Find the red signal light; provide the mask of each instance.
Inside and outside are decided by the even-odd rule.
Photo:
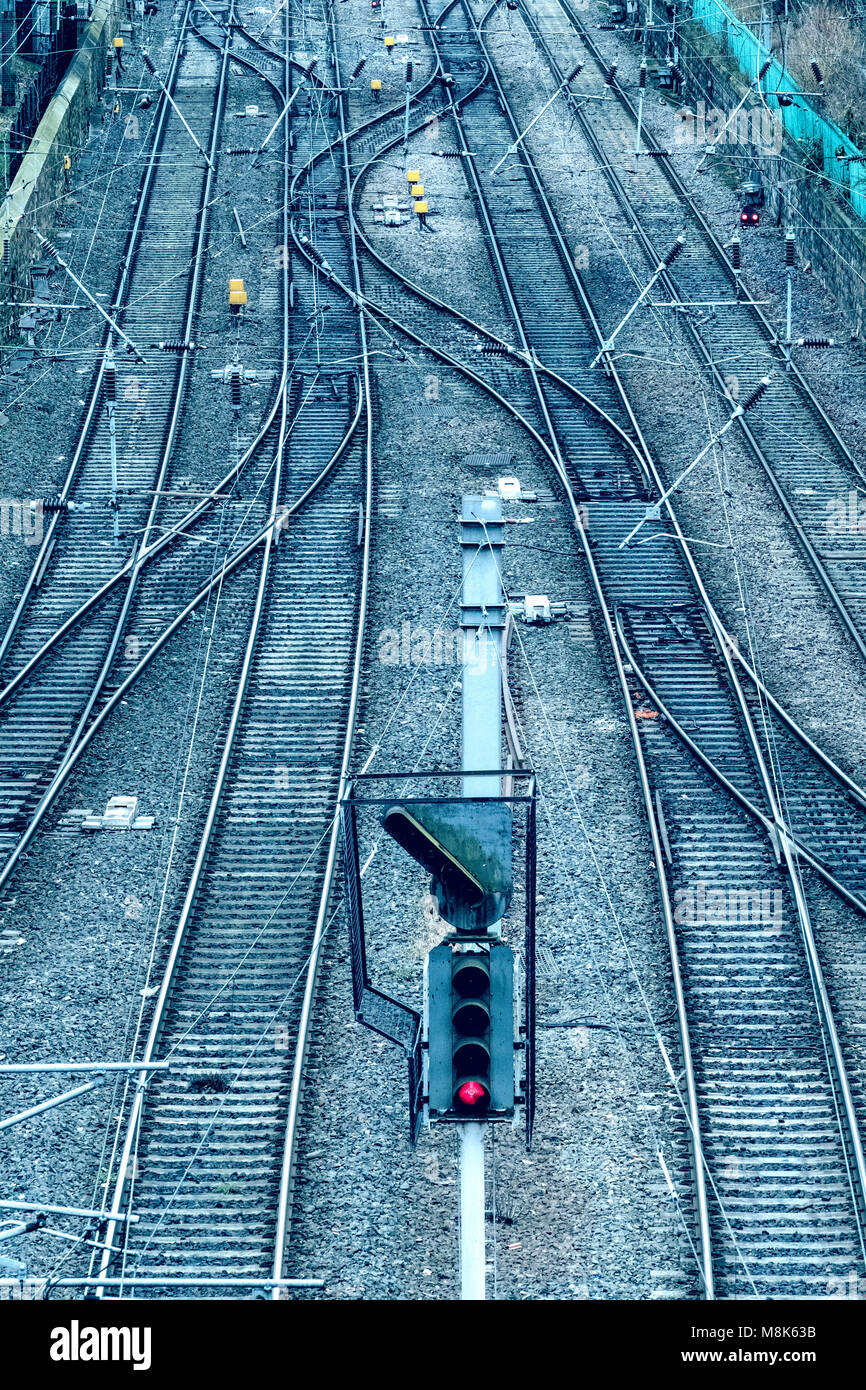
[[[487,1093],[484,1087],[479,1081],[470,1080],[463,1083],[459,1088],[457,1094],[460,1103],[470,1108],[477,1108],[484,1104],[487,1098]]]

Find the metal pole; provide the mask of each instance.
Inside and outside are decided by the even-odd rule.
[[[772,64],[772,59],[767,59],[762,66],[757,77],[750,85],[741,99],[733,110],[716,137],[707,147],[704,154],[696,167],[695,172],[699,172],[707,157],[709,151],[717,147],[725,138],[728,129],[745,103],[756,89]]]
[[[39,1228],[42,1223],[39,1219],[29,1222],[20,1222],[9,1228],[0,1232],[0,1241],[5,1241],[11,1239]]]
[[[163,1278],[149,1276],[137,1278],[133,1275],[100,1277],[99,1284],[114,1287],[124,1285],[134,1287],[189,1287],[294,1288],[323,1288],[325,1280],[316,1278],[279,1279],[215,1277],[175,1277],[168,1275]],[[69,1277],[49,1280],[51,1287],[89,1287],[97,1284],[95,1277]]]
[[[121,1062],[49,1062],[27,1063],[0,1063],[0,1074],[13,1073],[90,1072],[172,1070],[172,1063],[167,1061]]]
[[[105,1077],[98,1075],[94,1079],[68,1091],[0,1121],[0,1131],[7,1129],[18,1123],[23,1122],[41,1113],[80,1096],[85,1093],[102,1085]]]
[[[476,769],[493,769],[501,766],[501,646],[505,612],[499,565],[494,547],[501,548],[503,531],[501,500],[497,497],[464,496],[461,504],[461,542],[463,549],[463,582],[461,624],[464,641],[462,679],[462,768],[465,775]],[[459,1155],[460,1169],[460,1238],[461,1294],[462,1300],[484,1300],[486,1271],[485,1228],[484,1151],[485,1124],[473,1121],[460,1125]],[[500,796],[501,778],[495,774],[484,777],[463,775],[463,796]]]
[[[580,69],[576,69],[569,77],[560,82],[551,96],[532,119],[523,131],[507,149],[505,153],[489,172],[491,176],[495,174],[508,157],[516,152],[527,134],[563,91],[568,91],[570,83]]]
[[[791,366],[791,341],[792,297],[792,269],[789,267],[787,271],[786,302],[786,370],[790,370]]]
[[[137,347],[102,306],[94,296],[74,273],[58,253],[56,249],[50,241],[34,228],[34,234],[42,247],[46,249],[53,258],[106,321],[110,327],[127,345],[140,362],[146,361]]]
[[[263,151],[286,116],[291,110],[297,98],[303,90],[305,78],[303,78],[292,92],[281,111],[261,143],[251,162],[251,167],[255,166],[256,161]],[[314,64],[307,70],[307,78],[312,72]]]
[[[671,485],[663,491],[657,501],[647,508],[645,515],[633,528],[617,548],[621,550],[627,546],[648,519],[657,519],[660,515],[661,507],[680,486],[685,479],[734,424],[733,423],[753,407],[764,393],[769,382],[769,377],[764,377],[755,392],[742,404],[737,405],[730,417],[679,475]]]
[[[70,1207],[52,1204],[31,1202],[21,1200],[3,1199],[0,1203],[0,1210],[33,1211],[40,1213],[45,1213],[90,1218],[99,1221],[106,1219],[111,1214],[107,1211],[88,1208]],[[131,1215],[125,1214],[117,1216],[117,1220],[126,1223],[137,1223],[141,1218],[137,1215]]]
[[[486,1296],[485,1281],[485,1224],[484,1123],[471,1122],[460,1125],[460,1243],[461,1265],[461,1296],[463,1300],[484,1301]]]
[[[172,95],[156,70],[152,60],[146,50],[142,50],[141,55],[143,62],[153,76],[190,137],[210,168],[214,168],[213,162],[206,152],[180,110]]]
[[[678,237],[671,250],[659,264],[650,279],[613,332],[605,341],[599,351],[590,363],[590,369],[594,368],[603,356],[609,353],[618,335],[630,319],[661,275],[669,269],[675,259],[682,251],[685,244],[685,237],[682,232]]]

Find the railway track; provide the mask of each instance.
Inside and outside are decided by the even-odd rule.
[[[635,231],[649,271],[655,270],[675,231],[686,228],[687,248],[661,280],[680,309],[678,318],[706,370],[722,393],[730,380],[774,374],[760,413],[739,422],[750,450],[764,470],[808,562],[861,655],[866,656],[866,583],[862,563],[862,536],[854,528],[833,522],[847,506],[850,493],[861,493],[866,475],[830,420],[794,361],[786,371],[786,353],[779,334],[757,305],[745,303],[727,253],[654,136],[643,128],[641,148],[661,157],[639,156],[632,161],[640,170],[640,203],[629,192],[624,152],[635,149],[637,114],[628,94],[618,85],[605,86],[608,67],[570,0],[519,0],[519,11],[536,46],[557,81],[562,81],[577,60],[584,62],[580,91],[596,97],[608,93],[601,121],[571,96],[568,101],[575,120],[622,212]],[[718,301],[721,305],[710,313],[687,306],[704,301]]]
[[[352,744],[371,543],[372,433],[364,326],[352,304],[323,306],[316,267],[285,257],[283,279],[284,352],[291,366],[283,407],[271,501],[272,516],[286,494],[296,498],[286,536],[272,529],[262,549],[255,607],[213,794],[150,1024],[144,1055],[171,1059],[172,1071],[127,1097],[129,1106],[103,1255],[93,1270],[96,1288],[133,1295],[166,1280],[162,1294],[269,1287],[278,1297],[292,1205],[294,1150],[319,946],[326,924],[336,853],[336,804]],[[306,206],[301,218],[327,249],[330,262],[351,278],[354,251],[333,213],[344,176],[338,163],[311,175],[309,160],[292,173],[292,142],[284,141],[283,231],[287,245],[289,208]],[[139,1217],[117,1257],[118,1217],[129,1208]],[[278,106],[290,95],[270,78]]]
[[[702,1252],[701,1285],[706,1296],[821,1296],[834,1276],[863,1262],[862,1151],[848,1065],[860,1062],[848,1036],[841,1040],[836,1015],[827,994],[791,831],[781,811],[743,688],[734,674],[730,653],[672,510],[668,512],[682,545],[666,552],[619,552],[618,541],[645,508],[647,484],[662,487],[614,369],[607,386],[595,377],[596,431],[591,470],[574,442],[573,400],[530,365],[536,331],[558,370],[578,391],[603,336],[564,250],[553,213],[530,159],[523,161],[519,194],[495,201],[464,156],[497,273],[537,398],[534,413],[520,394],[521,416],[556,465],[577,519],[579,497],[590,514],[582,539],[613,646],[628,706],[649,817],[680,1002],[689,1122],[694,1141],[695,1232]],[[653,593],[655,610],[686,623],[702,729],[714,718],[713,749],[762,806],[772,834],[748,824],[699,759],[681,757],[674,731],[643,715],[644,692],[623,660],[612,626],[646,611],[646,593]],[[478,151],[478,163],[515,139],[518,128],[500,81],[489,95],[478,74],[493,68],[478,28],[474,53],[466,42],[465,26],[453,5],[437,19],[434,43],[453,78],[458,147]],[[779,921],[701,922],[699,931],[684,930],[673,911],[701,886],[729,902],[731,893],[764,888],[768,882],[784,901]],[[724,948],[729,972],[720,975],[714,961]],[[446,307],[422,291],[427,304]]]
[[[129,240],[115,294],[114,316],[145,358],[134,358],[109,328],[94,373],[77,445],[60,497],[65,505],[51,515],[33,570],[0,645],[3,685],[0,694],[0,717],[4,733],[0,779],[0,883],[5,883],[62,783],[62,770],[117,682],[117,658],[129,626],[142,644],[182,594],[185,600],[213,567],[208,545],[196,551],[187,541],[149,590],[140,583],[147,562],[185,532],[188,523],[231,486],[246,460],[217,486],[212,497],[190,506],[183,495],[165,496],[189,387],[191,350],[160,351],[160,342],[191,345],[206,256],[209,201],[213,191],[225,96],[227,53],[190,44],[192,5],[186,4],[166,83],[209,148],[210,165],[198,153],[165,97],[159,102]],[[110,395],[116,398],[119,536],[113,540],[110,444],[105,408]],[[237,550],[263,518],[254,501],[241,527],[231,530]],[[113,350],[116,368],[109,367],[108,350]],[[268,421],[259,442],[266,442]]]
[[[420,0],[437,66],[412,103],[413,131],[435,113],[448,116],[514,336],[511,344],[406,280],[373,249],[357,221],[353,202],[373,162],[402,139],[402,112],[383,112],[350,131],[332,8],[321,35],[338,98],[331,113],[305,125],[308,148],[283,142],[284,243],[294,249],[282,279],[283,369],[267,419],[243,453],[262,460],[248,526],[227,553],[231,570],[258,559],[256,591],[215,786],[152,1008],[140,1056],[168,1058],[173,1070],[125,1093],[106,1201],[113,1213],[87,1277],[101,1296],[257,1287],[278,1296],[291,1220],[300,1109],[320,946],[328,925],[336,850],[335,810],[351,761],[364,635],[374,492],[368,322],[386,326],[453,366],[511,412],[545,453],[572,514],[625,701],[646,808],[674,973],[682,1055],[681,1100],[692,1152],[669,1163],[699,1255],[692,1292],[709,1297],[816,1297],[864,1263],[864,1058],[853,1013],[830,994],[812,928],[805,863],[823,875],[851,911],[863,909],[862,815],[866,797],[780,709],[728,645],[671,506],[666,521],[679,544],[619,551],[619,542],[663,483],[615,364],[603,374],[589,366],[604,336],[537,169],[528,154],[509,184],[490,185],[479,172],[518,132],[517,120],[483,35],[496,4],[478,22],[466,0],[452,0],[433,23]],[[42,750],[27,801],[10,803],[17,818],[75,762],[124,686],[110,682],[111,653],[124,629],[118,572],[94,567],[39,630],[22,607],[8,636],[9,672],[33,669],[74,713]],[[212,27],[197,21],[201,49],[224,75],[230,57],[260,72],[280,106],[291,90],[291,24],[281,60],[256,48],[240,22]],[[111,602],[100,607],[93,671],[78,687],[54,667],[52,635],[109,582]],[[199,600],[227,575],[192,573],[173,551],[171,561]],[[384,304],[364,282],[362,261],[400,289]],[[81,490],[93,457],[93,497],[104,497],[89,442],[70,486]],[[6,697],[11,714],[40,684],[28,676]],[[156,650],[178,626],[174,595],[166,604]],[[140,574],[158,603],[159,570]],[[413,303],[411,326],[396,314],[409,295]],[[247,49],[228,49],[228,30],[240,33]],[[65,549],[47,557],[61,578]],[[274,518],[288,504],[286,536]],[[171,527],[187,531],[181,506]],[[64,633],[57,658],[74,649]]]
[[[685,546],[642,548],[643,554],[619,550],[619,541],[644,510],[615,479],[571,465],[589,493],[587,526],[603,599],[641,633],[639,650],[651,643],[669,658],[678,641],[687,648],[688,660],[668,660],[666,689],[688,695],[701,734],[732,783],[771,809],[791,883],[781,883],[773,859],[779,845],[742,821],[735,806],[719,797],[700,766],[670,745],[670,731],[650,716],[637,723],[642,758],[654,799],[649,811],[662,831],[668,897],[682,910],[695,901],[691,927],[686,909],[674,916],[684,1003],[683,1032],[695,1064],[694,1084],[701,1125],[698,1163],[705,1163],[712,1190],[706,1198],[704,1288],[728,1296],[777,1296],[826,1292],[831,1278],[863,1262],[863,1170],[857,1109],[849,1087],[852,1060],[860,1082],[863,1062],[854,1036],[840,1042],[833,1008],[827,996],[787,825],[753,716],[716,630],[695,631],[707,619],[699,576]],[[519,282],[529,306],[523,322],[556,325],[555,308],[568,289],[561,236],[559,276],[548,266],[520,266],[520,255],[538,243],[526,236],[516,241]],[[777,917],[740,911],[738,894],[775,882],[782,908]],[[487,149],[503,146],[520,133],[512,112],[509,131],[493,139],[497,111],[490,104]],[[706,914],[697,904],[698,884],[726,905],[724,912]],[[469,135],[474,149],[485,136],[480,99],[463,109],[479,118]],[[575,343],[573,324],[560,316],[560,342]],[[507,95],[497,79],[498,106],[508,114]],[[777,1082],[780,1061],[786,1081]]]

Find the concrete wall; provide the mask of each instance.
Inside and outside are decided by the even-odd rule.
[[[797,169],[790,161],[802,166],[807,152],[785,133],[780,157],[773,153],[762,154],[755,146],[753,165],[762,171],[768,206],[764,214],[795,230],[799,253],[833,294],[855,331],[863,334],[866,323],[866,226],[852,210],[843,195],[819,177]],[[678,32],[679,52],[678,63],[685,79],[681,97],[693,111],[699,100],[730,113],[748,89],[739,67],[719,42],[691,24],[685,32]],[[657,32],[653,45],[654,55],[663,66],[666,53],[666,36]],[[729,167],[737,170],[737,180],[746,175],[741,160]],[[724,156],[714,156],[722,166]],[[731,152],[742,156],[742,147]]]
[[[64,187],[63,157],[73,147],[87,140],[91,110],[102,94],[109,54],[118,23],[115,0],[98,0],[80,46],[58,90],[47,107],[11,186],[0,221],[0,233],[8,239],[7,263],[3,276],[5,288],[27,288],[27,272],[33,261],[40,259],[42,253],[32,230],[35,226],[43,235],[50,236],[54,222],[53,203]],[[14,312],[5,306],[0,313],[0,332],[7,338],[17,333]]]

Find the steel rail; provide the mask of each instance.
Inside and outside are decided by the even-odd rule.
[[[611,613],[589,540],[558,443],[554,451],[560,463],[560,476],[566,478],[567,494],[613,655],[632,740],[649,826],[672,972],[685,1088],[684,1109],[688,1123],[695,1191],[700,1274],[705,1298],[710,1301],[716,1296],[700,1114],[681,968],[663,852],[647,771]],[[601,342],[601,328],[566,249],[559,227],[531,160],[525,152],[525,159],[542,216],[549,229],[556,253],[565,267],[579,302],[597,339]],[[499,247],[472,154],[460,156],[470,173],[491,239],[496,247],[496,264],[508,288],[507,300],[522,340],[529,346]],[[495,84],[500,104],[516,138],[520,132],[483,40],[482,33],[466,0],[459,0]],[[654,466],[626,393],[615,374],[620,396],[649,466]],[[556,433],[538,376],[533,372],[533,381],[545,421],[554,441]],[[468,149],[458,109],[452,101],[452,113],[464,149]],[[453,0],[438,15],[437,26],[458,1]],[[419,0],[426,23],[430,22],[425,0]],[[436,46],[435,32],[431,32],[431,42]],[[496,7],[495,1],[482,23]]]
[[[175,541],[186,536],[190,527],[219,500],[224,489],[231,485],[261,446],[277,415],[285,387],[286,375],[285,370],[272,403],[256,437],[229,471],[186,515],[147,545],[132,553],[125,563],[81,604],[45,641],[35,654],[8,682],[0,692],[0,706],[26,681],[49,652],[82,621],[84,617],[106,597],[135,567],[141,569]]]
[[[866,810],[866,790],[853,781],[809,736],[784,709],[762,683],[727,633],[716,613],[715,625],[725,636],[726,649],[736,658],[788,728],[855,800]],[[389,274],[396,278],[413,294],[505,349],[520,362],[524,359],[503,339],[413,282],[375,250],[359,227],[358,239],[365,251]],[[571,383],[549,368],[533,353],[535,363],[542,375],[594,410],[610,429],[617,433],[625,445],[631,449],[645,476],[650,477],[645,461],[635,443],[605,410]],[[809,860],[835,889],[855,907],[861,908],[861,900],[835,878],[828,866],[820,867],[821,860]],[[366,162],[355,176],[352,187],[353,199],[357,197],[359,183],[381,156],[381,151]],[[740,792],[719,773],[721,781],[734,796],[739,797]],[[755,813],[767,828],[773,823],[755,808]],[[399,134],[382,149],[388,149],[401,142],[403,136]],[[474,93],[475,88],[460,99],[464,104]],[[794,838],[804,856],[810,853]],[[703,757],[696,745],[690,744],[699,758]],[[422,122],[414,128],[413,133],[424,127]],[[376,302],[368,298],[367,302],[372,306]],[[752,805],[744,798],[744,804]]]
[[[163,446],[161,468],[143,542],[120,569],[85,601],[46,641],[23,668],[19,670],[0,693],[0,705],[25,683],[42,660],[127,576],[129,582],[110,646],[85,708],[60,760],[59,771],[67,764],[79,744],[113,662],[138,579],[145,566],[173,542],[186,536],[188,529],[213,506],[223,488],[233,482],[264,442],[286,395],[289,360],[284,356],[280,385],[256,437],[241,457],[213,489],[177,523],[154,539],[149,538],[155,526],[162,483],[171,456],[182,411],[188,354],[184,355],[175,385],[173,411],[168,435]],[[214,170],[209,166],[202,194],[194,260],[191,268],[186,299],[186,336],[188,340],[196,307],[206,246],[205,241]],[[32,813],[24,833],[0,869],[0,891],[5,886],[21,855],[66,779],[55,776]],[[219,77],[210,152],[215,157],[219,137],[220,113],[223,107],[227,60],[224,53]],[[190,29],[208,41],[190,20]]]
[[[847,631],[862,656],[866,659],[866,640],[808,536],[769,458],[743,415],[738,421],[751,450],[763,468],[809,562]],[[621,207],[631,219],[649,262],[658,265],[659,253],[645,229],[621,180],[605,154],[588,118],[578,104],[570,105],[603,174]],[[647,145],[660,156],[652,162],[663,171],[686,214],[697,221],[719,265],[734,286],[736,279],[720,242],[655,139],[644,127],[643,137]],[[789,375],[795,380],[805,402],[819,417],[846,463],[866,486],[866,474],[850,451],[796,365],[791,361]],[[528,31],[537,42],[555,76],[562,77],[562,70],[534,16],[529,13],[525,0],[518,1]],[[717,386],[724,394],[725,382],[710,350],[687,313],[683,318],[691,338]],[[606,72],[608,67],[581,24],[568,0],[556,1],[601,72]],[[778,349],[778,337],[757,304],[744,304],[756,318],[769,347]],[[633,105],[622,89],[614,85],[614,95],[635,122],[637,118]],[[668,272],[660,277],[674,300],[681,306],[684,302]]]
[[[169,955],[146,1046],[146,1054],[150,1055],[156,1047],[177,967],[181,957],[186,932],[202,881],[209,848],[226,782],[235,740],[242,721],[243,704],[257,642],[267,594],[269,564],[277,522],[276,511],[281,485],[278,469],[273,492],[273,515],[265,534],[265,549],[253,617],[229,726],[203,832]],[[145,1088],[138,1087],[134,1098],[116,1182],[112,1211],[120,1211],[130,1177],[130,1161],[142,1118]],[[368,479],[365,494],[365,512],[369,518],[372,484],[371,413],[368,406],[367,383],[359,384],[356,414],[338,449],[325,471],[329,472],[354,435],[363,408],[368,421],[367,473]],[[288,362],[288,339],[291,296],[289,290],[289,265],[287,259],[283,267],[283,289],[284,361]],[[346,742],[350,750],[357,696],[358,670],[363,640],[363,625],[360,621],[356,646],[354,691]],[[289,204],[288,190],[290,141],[287,134],[284,142],[283,185],[283,208],[284,230],[288,230]],[[101,1263],[99,1283],[104,1283],[110,1265],[114,1234],[109,1228]],[[320,924],[330,890],[333,871],[332,854],[327,869],[319,918]],[[305,1050],[305,1041],[298,1052],[293,1070],[293,1089],[299,1085]],[[289,433],[285,405],[278,450],[281,458]],[[365,549],[365,581],[369,568],[369,525],[367,521]],[[275,1242],[281,1251],[284,1226],[279,1225]],[[305,495],[303,501],[318,487],[324,476],[323,472]],[[128,1285],[134,1288],[136,1279],[134,1273],[126,1277]],[[276,1275],[281,1287],[286,1284]]]
[[[817,963],[817,957],[808,949],[811,936],[811,928],[806,915],[807,911],[805,901],[798,892],[796,894],[798,901],[798,910],[810,960],[810,968],[815,975],[814,967]],[[832,1018],[828,1016],[829,1008],[826,998],[826,992],[823,990],[819,975],[818,978],[818,988],[820,997],[824,1000],[824,1006],[825,1022],[829,1022],[829,1032],[834,1041],[834,1045],[835,1059],[837,1064],[841,1064],[841,1059],[838,1049],[838,1040],[835,1040],[835,1033]],[[762,766],[763,760],[748,717],[748,711],[742,696],[742,692],[738,690],[738,697],[741,707],[741,711],[746,722],[746,726],[750,734],[750,740],[753,745],[753,751],[756,753],[759,766]],[[841,1074],[841,1088],[845,1097],[845,1106],[849,1123],[851,1118],[850,1109],[850,1098],[847,1094],[846,1078],[844,1074],[844,1069],[839,1065],[837,1065],[837,1072]],[[769,792],[772,798],[772,792],[766,772],[764,767],[762,781],[764,782],[765,790]],[[700,582],[699,577],[695,571],[695,577],[698,582],[699,591],[708,604],[707,597]],[[729,676],[735,689],[737,689],[737,684],[728,662],[725,664],[729,666]],[[858,1162],[858,1168],[862,1185],[862,1165]],[[687,554],[689,560],[690,566],[694,569],[693,561],[691,555]],[[687,552],[687,547],[685,547],[685,537],[680,537],[683,541],[685,551]],[[784,832],[786,828],[782,823],[779,828]],[[782,820],[778,815],[778,808],[774,808],[777,813],[777,819]],[[716,628],[720,628],[717,619],[715,621]],[[723,655],[726,655],[726,651],[723,646]],[[504,98],[504,94],[500,90],[500,95]],[[856,1148],[856,1142],[854,1146]]]
[[[720,654],[741,713],[743,727],[753,754],[789,874],[803,940],[807,964],[813,981],[818,1015],[825,1039],[829,1042],[832,1077],[842,1103],[848,1144],[854,1160],[856,1186],[852,1189],[861,1242],[866,1224],[866,1162],[846,1067],[816,945],[809,911],[792,845],[792,835],[782,811],[751,716],[742,687],[734,669],[729,650],[730,639],[721,626],[706,592],[695,561],[669,500],[664,503],[681,544],[683,554],[716,637]],[[480,28],[466,0],[460,0],[478,36],[480,48],[491,68],[502,107],[515,133],[518,129],[494,64],[486,50]],[[492,0],[481,21],[482,28],[498,7],[501,0]],[[535,167],[528,150],[524,149],[524,166],[534,171]],[[651,466],[658,480],[660,495],[664,490],[651,457]],[[612,363],[610,372],[618,378]]]
[[[724,774],[718,766],[700,747],[672,712],[643,670],[629,642],[623,626],[621,611],[617,607],[615,614],[617,634],[627,660],[638,680],[652,700],[659,712],[683,744],[701,765],[706,768],[732,798],[736,800],[765,830],[772,837],[778,830],[769,817]],[[837,878],[829,864],[812,850],[792,830],[786,833],[797,856],[806,862],[851,906],[866,917],[866,900],[850,890]]]
[[[602,610],[619,676],[636,751],[659,877],[660,890],[678,1002],[678,1017],[681,1026],[686,1019],[671,905],[663,868],[662,850],[648,781],[628,692],[627,684],[607,604],[602,601]],[[682,1043],[687,1080],[687,1111],[694,1154],[695,1185],[698,1196],[702,1279],[706,1296],[713,1297],[713,1273],[709,1245],[709,1227],[704,1179],[704,1165],[700,1143],[700,1132],[687,1029]],[[565,489],[597,592],[601,593],[599,580],[593,556],[584,530],[580,512],[558,446],[553,450],[514,407],[467,367],[448,354],[436,349],[436,354],[479,382],[488,392],[507,406],[511,412],[525,424],[550,458]],[[423,346],[429,346],[418,335],[408,330],[389,315],[382,315]],[[632,417],[633,427],[640,439],[640,430],[626,400],[627,413]],[[459,117],[452,98],[451,109],[459,128]],[[456,0],[452,0],[439,18],[452,8]],[[591,308],[587,303],[587,313],[594,320]],[[350,206],[350,219],[354,223],[354,212]],[[336,276],[330,275],[333,282],[339,283]],[[596,324],[596,332],[600,342],[600,332]]]
[[[233,483],[264,441],[281,405],[289,364],[284,363],[281,379],[274,393],[272,402],[255,438],[240,458],[224,476],[188,513],[155,540],[140,546],[117,571],[86,599],[43,644],[40,648],[0,692],[0,706],[25,681],[44,657],[130,572],[134,565],[141,568],[174,541],[182,536],[218,499],[224,489]],[[282,101],[282,90],[276,82],[244,56],[230,51],[230,58],[251,69],[272,89],[278,99]],[[201,29],[194,18],[195,6],[193,2],[190,28],[203,43],[220,53],[220,46]],[[244,32],[241,25],[233,23],[228,28],[237,28]],[[304,71],[300,65],[293,65]]]
[[[228,69],[230,36],[226,38],[215,95],[210,143],[206,157],[207,167],[199,208],[194,253],[187,284],[185,317],[181,342],[190,342],[201,289],[212,195],[215,179],[226,93],[226,77]],[[141,539],[141,547],[146,546],[155,527],[162,501],[161,494],[174,451],[181,419],[186,403],[186,390],[190,369],[191,353],[181,352],[173,390],[173,402],[163,446],[153,500]],[[136,562],[130,571],[128,585],[102,667],[70,741],[73,748],[86,724],[108,676],[119,643],[123,634],[141,573],[141,566]],[[234,0],[230,0],[229,15],[234,11]]]
[[[435,355],[439,356],[441,360],[448,361],[470,378],[474,380],[496,399],[507,406],[535,436],[537,440],[548,454],[550,452],[543,441],[532,428],[526,420],[519,416],[519,412],[516,411],[510,403],[505,401],[481,378],[466,368],[465,364],[459,362],[449,354],[445,353],[438,349],[434,348],[432,344],[428,343],[417,334],[408,329],[391,315],[387,314],[376,306],[374,306],[372,301],[368,299],[366,302],[370,305],[371,309],[375,308],[375,312],[403,332],[407,334],[412,340],[429,349],[433,348]],[[655,817],[652,815],[650,821],[651,827],[655,832]],[[390,268],[397,278],[405,280],[399,272],[395,272]],[[663,888],[663,893],[665,890],[665,879],[663,874],[661,881]],[[338,278],[333,275],[329,277],[336,283],[339,284]],[[344,291],[349,293],[346,287],[341,285]],[[407,287],[411,287],[411,282],[407,282]],[[647,805],[651,806],[649,799]],[[553,463],[557,462],[552,458]],[[630,701],[627,706],[630,708]],[[706,599],[705,592],[703,597]]]
[[[335,815],[332,825],[316,922],[304,986],[304,992],[296,1042],[282,1159],[272,1271],[274,1279],[281,1278],[290,1231],[304,1070],[307,1055],[323,937],[327,927],[327,915],[334,884],[339,842],[339,821]],[[360,696],[360,685],[369,598],[374,472],[371,378],[365,316],[358,306],[358,328],[362,358],[362,392],[365,403],[363,554],[361,568],[361,585],[356,614],[356,637],[337,800],[339,806],[348,782]],[[347,189],[351,180],[347,130],[347,105],[345,93],[341,91],[337,100],[344,178]],[[325,16],[337,89],[341,86],[339,56],[332,0],[328,0]],[[349,250],[356,296],[361,294],[361,276],[354,229],[354,215],[349,207]],[[301,246],[292,220],[291,229],[297,248]],[[286,25],[287,47],[290,30]],[[292,193],[298,180],[292,181]]]
[[[34,835],[40,821],[65,784],[80,759],[110,714],[170,639],[187,619],[224,579],[249,560],[272,532],[278,529],[314,495],[342,456],[352,439],[361,413],[362,398],[360,392],[356,414],[346,434],[334,454],[313,482],[300,497],[278,516],[273,518],[238,552],[218,567],[207,582],[162,631],[144,655],[108,699],[86,731],[68,759],[58,771],[40,806],[38,818],[28,829],[26,836],[15,849],[9,872]],[[5,881],[5,866],[0,878],[0,888]]]
[[[155,119],[148,130],[148,139],[153,133],[153,141],[137,195],[135,214],[121,262],[111,305],[116,311],[122,309],[129,287],[148,207],[154,179],[159,167],[159,159],[170,109],[165,93],[160,91]],[[104,350],[111,338],[110,328],[103,337],[103,348],[92,379],[90,397],[84,415],[75,450],[58,496],[67,499],[88,445],[100,403],[105,367]],[[0,642],[0,666],[5,658],[34,588],[38,586],[40,574],[52,551],[62,512],[55,512],[52,516],[17,605]],[[183,53],[186,32],[193,0],[185,0],[185,6],[166,82],[168,89],[173,90]]]
[[[59,757],[60,769],[66,764],[79,741],[105,684],[124,631],[142,568],[138,561],[141,549],[147,546],[158,516],[165,477],[172,456],[185,400],[185,391],[189,369],[189,353],[181,355],[174,378],[171,409],[163,442],[154,493],[141,545],[134,547],[126,567],[84,605],[85,613],[124,576],[129,580],[106,647],[103,652],[101,666],[84,705]],[[184,342],[189,340],[200,289],[215,165],[224,104],[227,57],[223,55],[215,88],[209,162],[201,191],[192,259],[185,296]],[[0,870],[0,889],[7,882],[11,871],[53,796],[53,782],[30,818],[23,838],[18,841]],[[191,0],[187,0],[171,72],[176,78],[190,22]],[[140,245],[139,230],[144,226],[152,183],[151,177],[139,202],[134,230],[136,250]],[[92,422],[105,368],[105,359],[102,355],[86,420]],[[73,614],[69,624],[63,624],[43,646],[49,651],[80,618]],[[89,427],[80,435],[76,458],[83,457],[90,440]],[[128,255],[124,262],[124,277],[131,271],[132,258]],[[6,636],[10,641],[19,619],[14,617]],[[152,153],[148,173],[154,168],[160,145]],[[19,671],[11,687],[17,689],[25,674]],[[35,667],[29,663],[24,669],[29,675]],[[164,121],[159,134],[164,135]]]
[[[205,821],[166,963],[144,1050],[144,1060],[150,1060],[156,1051],[189,924],[198,895],[239,727],[253,660],[256,651],[269,583],[282,481],[283,460],[288,428],[288,395],[286,372],[289,356],[289,287],[287,257],[282,267],[282,353],[284,369],[280,427],[271,491],[271,521],[265,537],[256,596],[232,709]],[[128,1184],[131,1198],[134,1173],[130,1173],[130,1163],[139,1132],[147,1090],[146,1076],[136,1086],[117,1174],[112,1203],[112,1215],[107,1224],[96,1286],[98,1296],[104,1296],[104,1280],[109,1277],[117,1227],[115,1213],[120,1216]],[[283,215],[284,229],[286,221],[285,187],[289,162],[289,139],[284,137]],[[223,72],[227,71],[232,32],[227,27],[223,47]],[[233,0],[227,17],[231,21],[234,11]]]

